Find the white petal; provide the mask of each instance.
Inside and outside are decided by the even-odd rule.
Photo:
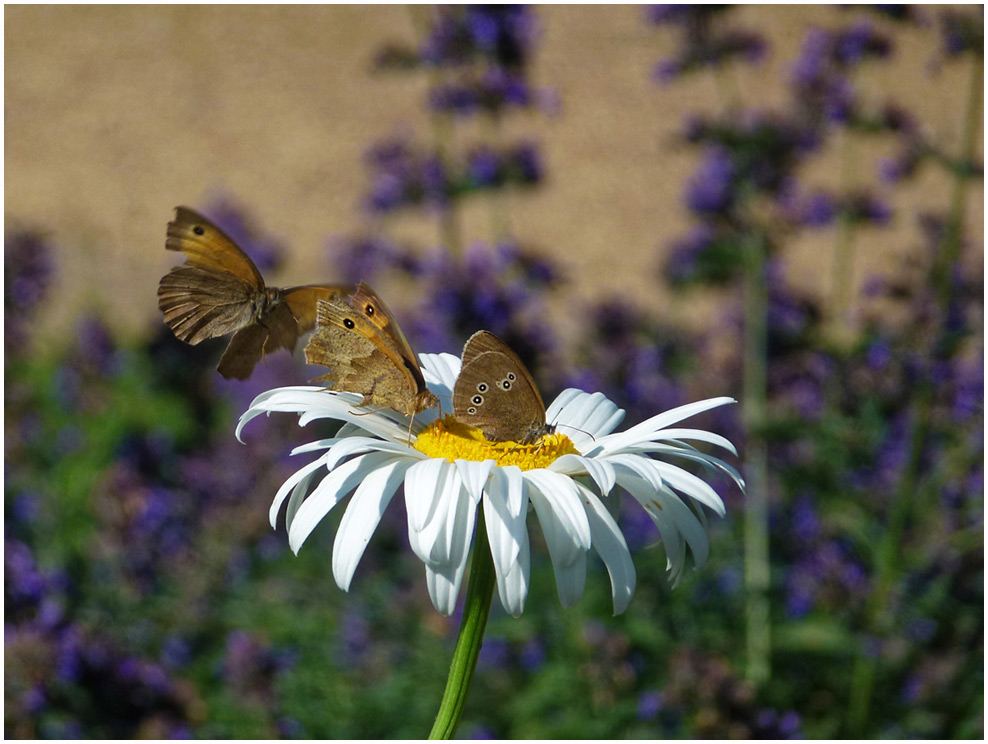
[[[678,407],[652,417],[623,432],[606,436],[598,439],[597,445],[604,452],[611,453],[616,452],[625,447],[656,439],[660,435],[663,428],[710,409],[737,401],[728,397],[720,397],[696,402]]]
[[[450,394],[453,389],[461,367],[461,361],[459,357],[448,353],[432,354],[424,353],[419,355],[422,372],[426,382],[435,393],[431,385],[445,386]]]
[[[509,571],[505,575],[497,574],[499,600],[507,613],[514,617],[519,617],[523,611],[530,583],[530,547],[526,531],[526,538],[523,542],[516,561],[512,563]]]
[[[489,542],[500,589],[504,589],[506,579],[514,570],[524,545],[527,550],[528,536],[526,525],[528,498],[520,468],[513,466],[495,469],[490,484],[484,495],[483,502]],[[527,573],[526,569],[523,589],[527,591]],[[524,595],[520,599],[520,607],[524,605]],[[513,610],[505,605],[509,612]]]
[[[332,418],[353,423],[366,431],[391,441],[405,441],[408,437],[408,419],[389,409],[369,412],[360,408],[361,395],[327,390],[310,386],[280,388],[263,393],[254,400],[247,412],[242,415],[237,428],[238,439],[244,425],[260,413],[281,412],[294,412],[299,414],[299,425],[303,426],[313,420],[324,418]],[[412,430],[420,430],[424,424],[419,423]]]
[[[449,565],[434,567],[426,565],[427,588],[434,606],[442,615],[449,616],[454,612],[465,568],[465,564],[455,566]]]
[[[593,546],[602,559],[609,574],[612,586],[612,596],[615,615],[621,614],[628,608],[636,586],[636,573],[627,544],[619,527],[604,505],[591,490],[577,483],[584,502],[592,534]]]
[[[353,459],[336,468],[324,478],[309,497],[300,505],[288,530],[289,536],[289,543],[293,551],[297,553],[301,546],[315,527],[345,496],[359,484],[362,479],[379,466],[395,457],[387,453],[371,453]]]
[[[337,464],[353,454],[373,451],[388,452],[393,454],[406,456],[418,459],[424,459],[424,455],[402,443],[383,441],[377,438],[358,436],[353,436],[343,439],[331,447],[326,457],[327,468],[331,470],[335,468]]]
[[[434,513],[437,501],[437,487],[440,476],[444,469],[449,466],[448,462],[440,458],[430,459],[417,461],[405,474],[405,494],[406,508],[410,533],[421,531]]]
[[[305,444],[297,446],[291,450],[290,455],[302,454],[314,451],[328,449],[341,440],[339,436],[331,438],[318,440]]]
[[[720,471],[732,479],[741,491],[745,491],[745,481],[739,472],[734,467],[717,457],[696,451],[684,449],[678,446],[658,444],[636,446],[628,449],[632,452],[647,454],[656,454],[680,457],[700,464],[712,472]]]
[[[569,607],[575,605],[581,598],[584,590],[586,577],[586,551],[581,551],[574,562],[567,565],[563,565],[554,560],[552,562],[556,580],[557,592],[562,607]]]
[[[594,480],[603,495],[607,495],[613,488],[616,478],[612,465],[606,460],[586,457],[579,455],[568,454],[560,457],[550,464],[548,470],[568,475],[574,475],[587,474]]]
[[[668,485],[680,491],[714,510],[718,515],[723,517],[726,512],[723,502],[719,496],[710,485],[696,476],[674,465],[656,460],[648,459],[659,471]]]
[[[319,470],[315,470],[300,481],[293,489],[286,508],[286,529],[290,530],[291,525],[297,512],[299,507],[303,501],[313,490],[313,484],[317,485],[327,475]]]
[[[562,427],[562,433],[566,434],[581,452],[592,448],[597,438],[610,433],[620,422],[626,413],[600,392],[591,394],[571,388],[560,394],[547,410],[547,421]]]
[[[666,513],[670,514],[677,527],[685,538],[693,554],[695,566],[699,567],[705,564],[709,554],[709,539],[696,514],[670,489],[664,487],[658,497],[663,506]]]
[[[454,465],[442,459],[436,459],[439,465],[433,492],[420,492],[415,494],[416,503],[409,503],[409,496],[406,490],[406,505],[410,512],[413,508],[418,511],[425,510],[424,522],[420,514],[416,515],[415,524],[409,519],[410,543],[418,556],[424,562],[431,565],[448,562],[449,548],[446,531],[449,515],[454,513],[462,486],[458,473]],[[416,527],[420,522],[422,527]]]
[[[648,483],[636,476],[625,473],[619,473],[618,484],[629,492],[644,508],[658,529],[664,546],[667,558],[667,565],[673,581],[677,581],[685,562],[685,543],[673,517],[665,512],[664,500],[661,494],[650,487]]]
[[[619,478],[622,472],[629,472],[647,482],[654,491],[664,487],[662,472],[658,466],[658,462],[642,455],[619,454],[608,457],[607,461],[614,466]]]
[[[496,463],[493,459],[480,462],[459,459],[455,463],[462,482],[467,491],[473,500],[475,505],[479,503],[491,473],[495,469]]]
[[[659,432],[660,436],[656,438],[660,441],[669,440],[684,439],[702,441],[724,448],[736,456],[739,454],[733,444],[727,438],[715,433],[703,430],[686,428],[679,429],[664,429]]]
[[[477,504],[469,494],[465,488],[461,488],[456,495],[454,507],[447,515],[444,540],[437,540],[436,546],[444,544],[449,547],[447,554],[443,555],[434,549],[432,555],[437,557],[437,561],[455,566],[461,564],[465,565],[473,535],[476,517]]]
[[[322,456],[307,464],[291,475],[282,485],[276,493],[269,510],[269,520],[272,528],[276,528],[277,522],[277,518],[284,500],[292,489],[320,467],[325,467],[325,456]]]
[[[532,470],[525,473],[525,477],[529,484],[529,498],[537,513],[545,538],[556,577],[557,589],[561,603],[569,607],[581,597],[585,580],[586,552],[590,545],[589,522],[573,482],[565,476],[558,476],[547,471]],[[575,498],[581,520],[577,520],[572,512],[572,498]],[[558,482],[554,483],[550,475],[566,483],[566,488],[560,488]]]
[[[537,508],[544,533],[546,522],[543,518],[543,511],[551,514],[550,530],[554,535],[545,534],[547,539],[556,542],[561,557],[566,556],[562,562],[567,563],[574,559],[577,553],[589,549],[591,542],[589,524],[578,493],[571,478],[544,470],[532,470],[523,472],[523,476],[532,488],[529,492],[530,500],[535,504],[535,495],[539,494],[542,498]]]
[[[395,491],[402,481],[407,468],[411,466],[412,461],[406,458],[395,458],[381,465],[365,477],[355,492],[342,518],[338,532],[334,541],[332,562],[334,578],[341,589],[347,591],[356,568],[368,543]]]

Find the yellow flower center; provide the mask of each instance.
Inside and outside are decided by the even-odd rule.
[[[481,461],[492,459],[500,466],[514,465],[524,470],[544,468],[563,455],[579,453],[569,438],[563,434],[555,433],[546,435],[532,445],[509,441],[503,442],[489,442],[480,430],[460,422],[451,416],[447,416],[434,422],[421,432],[413,447],[429,457],[437,458],[442,457],[452,462],[458,459]]]

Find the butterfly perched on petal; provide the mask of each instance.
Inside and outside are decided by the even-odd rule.
[[[244,251],[218,227],[199,213],[186,207],[176,207],[176,218],[168,224],[166,249],[186,254],[187,262],[171,269],[158,283],[158,303],[165,322],[180,340],[193,345],[210,338],[234,334],[216,369],[226,378],[247,379],[262,356],[281,348],[293,351],[299,337],[315,327],[316,301],[350,293],[353,287],[346,285],[308,285],[281,289],[266,286],[258,269]]]
[[[420,368],[407,340],[390,310],[369,286],[362,282],[353,294],[317,301],[317,327],[304,350],[307,362],[328,367],[331,372],[313,380],[326,383],[332,390],[363,394],[363,405],[388,407],[409,417],[438,405],[438,399],[427,388]]]

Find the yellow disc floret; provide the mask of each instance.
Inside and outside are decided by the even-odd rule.
[[[445,458],[451,462],[460,459],[478,461],[493,460],[500,466],[514,465],[524,470],[544,468],[564,454],[580,454],[569,438],[563,434],[555,433],[546,435],[532,445],[509,441],[503,442],[489,442],[480,430],[462,423],[451,416],[447,416],[434,422],[419,434],[414,448],[432,458]]]

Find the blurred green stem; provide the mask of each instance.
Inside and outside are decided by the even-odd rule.
[[[448,113],[430,108],[430,123],[432,131],[434,152],[447,174],[451,172],[449,152],[450,146],[454,143],[455,129],[452,116]],[[452,254],[459,256],[462,252],[462,235],[459,218],[454,199],[450,199],[439,213],[439,244]],[[417,5],[409,5],[408,9],[417,37],[419,47],[429,35],[432,21],[431,14],[436,12],[431,6]],[[443,78],[442,72],[434,67],[429,67],[429,89],[437,88],[442,82]]]
[[[767,490],[767,452],[762,431],[765,422],[767,403],[767,284],[765,274],[765,247],[763,235],[752,231],[744,238],[744,332],[742,414],[745,425],[747,441],[745,457],[746,495],[744,523],[744,545],[745,561],[747,678],[757,684],[765,683],[770,673],[771,636],[768,592],[770,581]]]
[[[454,652],[446,688],[429,739],[450,739],[454,736],[462,714],[483,641],[484,632],[490,611],[495,583],[495,573],[487,536],[484,512],[481,504],[478,513],[467,593],[457,642]]]
[[[832,273],[832,282],[831,333],[834,338],[839,338],[850,332],[850,302],[851,292],[854,281],[854,241],[855,233],[852,217],[846,207],[841,207],[838,215],[837,238],[834,253]],[[843,199],[851,194],[854,188],[855,142],[852,132],[846,128],[842,131],[839,198]]]
[[[927,371],[916,392],[909,450],[899,489],[891,508],[889,524],[877,554],[875,587],[865,608],[865,638],[858,653],[852,673],[846,733],[852,737],[865,736],[879,656],[865,646],[870,638],[880,642],[888,633],[892,620],[889,604],[898,573],[903,533],[912,511],[920,485],[920,466],[924,444],[930,432],[933,397],[932,369]],[[969,174],[962,169],[955,169],[948,222],[933,278],[940,306],[940,331],[931,343],[930,364],[945,353],[943,347],[951,289],[950,279],[959,258],[964,217],[966,210]],[[983,97],[983,59],[977,56],[972,62],[970,86],[961,138],[960,162],[971,162],[974,158],[978,133],[981,127]]]
[[[948,223],[934,276],[941,308],[945,320],[951,289],[951,276],[960,255],[962,233],[970,176],[962,167],[953,170],[953,185]],[[983,57],[971,55],[975,57],[971,67],[967,107],[961,134],[961,152],[957,162],[961,164],[972,163],[975,156],[979,134],[982,130],[983,83]]]
[[[505,187],[489,189],[487,198],[490,214],[492,237],[493,241],[497,243],[507,240],[510,236],[510,228],[506,203],[507,196]],[[502,151],[502,141],[501,120],[498,113],[494,112],[489,116],[482,116],[491,145],[495,153],[500,155]]]

